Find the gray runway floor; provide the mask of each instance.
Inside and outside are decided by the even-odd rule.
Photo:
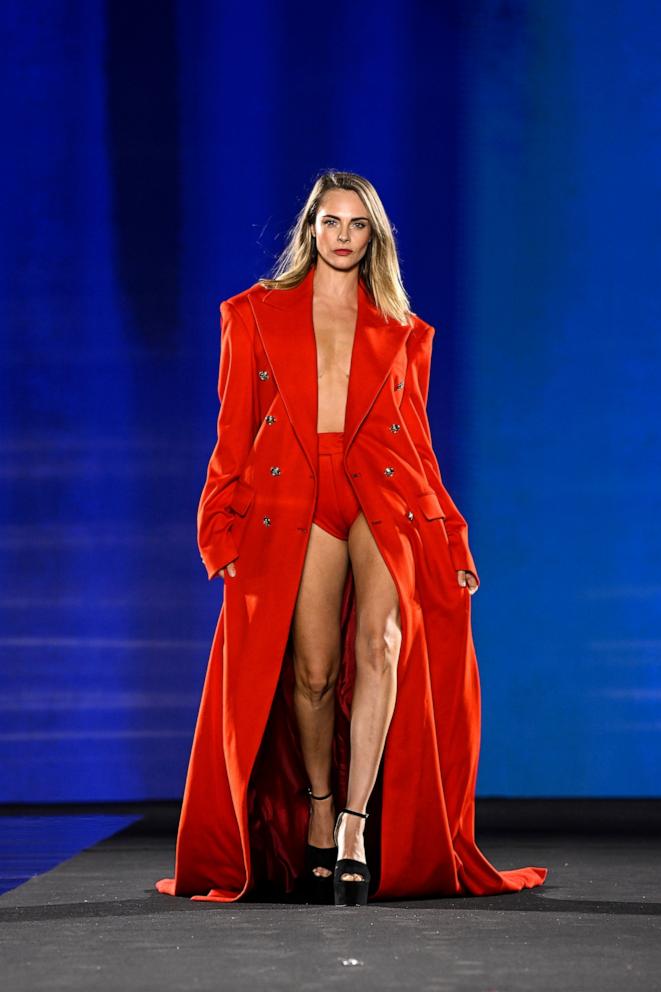
[[[478,990],[484,992],[544,990],[618,992],[661,989],[661,841],[660,834],[586,828],[518,831],[498,829],[478,830],[479,846],[499,869],[536,864],[550,867],[547,882],[536,889],[494,897],[420,900],[373,904],[367,907],[319,907],[296,904],[252,901],[235,904],[201,904],[155,892],[153,880],[172,873],[174,815],[166,809],[165,816],[147,818],[0,896],[0,935],[3,987],[12,990],[152,990],[371,989]]]

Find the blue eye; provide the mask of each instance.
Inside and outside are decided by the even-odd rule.
[[[336,224],[335,218],[324,218],[322,223],[327,226]],[[367,226],[366,222],[362,221],[354,221],[354,225],[361,229],[365,228]]]

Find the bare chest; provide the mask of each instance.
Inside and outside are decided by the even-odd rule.
[[[317,368],[318,378],[349,378],[357,314],[356,308],[331,309],[321,304],[313,303],[313,317],[317,356]]]

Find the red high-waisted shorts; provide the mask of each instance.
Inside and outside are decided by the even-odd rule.
[[[345,471],[343,463],[344,432],[318,432],[318,493],[313,522],[332,535],[344,541],[348,540],[349,530],[361,509]]]

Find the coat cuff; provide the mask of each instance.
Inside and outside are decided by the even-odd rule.
[[[207,576],[209,581],[215,577],[220,569],[224,568],[230,563],[238,559],[239,555],[230,530],[226,530],[212,545],[205,547],[199,547],[201,559],[207,572]]]
[[[462,570],[469,571],[475,576],[479,588],[480,581],[473,557],[467,543],[462,538],[460,534],[454,533],[448,533],[450,556],[455,570]]]

